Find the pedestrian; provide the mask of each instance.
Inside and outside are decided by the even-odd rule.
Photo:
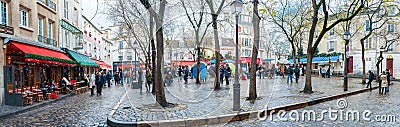
[[[97,91],[97,95],[103,95],[101,94],[104,81],[104,79],[101,72],[98,72],[96,78],[95,76],[95,80]]]
[[[368,88],[369,86],[370,90],[371,92],[372,90],[372,84],[371,84],[374,78],[374,73],[373,75],[372,71],[368,71],[369,75],[367,86],[366,88]]]
[[[381,93],[384,94],[386,94],[386,90],[388,86],[387,76],[385,72],[384,70],[380,76],[380,79],[382,83],[381,84],[382,89]]]
[[[324,77],[329,78],[330,78],[330,71],[331,73],[330,66],[331,68],[330,64],[327,70],[325,75],[327,75]]]
[[[95,76],[96,75],[92,74],[90,76],[90,81],[89,86],[91,93],[91,95],[94,95],[94,90],[96,86],[95,83]]]
[[[181,82],[182,80],[183,71],[183,67],[181,66],[179,66],[178,69],[178,82]]]
[[[391,81],[390,77],[391,79],[391,74],[389,70],[390,69],[386,69],[385,73],[386,71],[386,73],[388,85],[389,87],[391,85]]]
[[[298,83],[299,78],[300,74],[300,70],[298,66],[296,65],[294,70],[296,83]]]
[[[138,72],[138,83],[140,91],[141,93],[142,91],[142,85],[144,80],[143,79],[144,75],[143,77],[143,73],[142,69],[139,69]]]
[[[113,73],[115,74],[114,75],[113,78],[114,76],[115,85],[118,85],[119,83],[119,79],[120,81],[119,76],[119,75],[117,71]]]
[[[220,68],[219,72],[220,70],[220,77],[221,85],[223,85],[223,81],[224,77],[225,69],[223,65],[221,65]]]
[[[153,81],[152,76],[150,69],[147,69],[146,72],[147,73],[146,76],[146,92],[149,92],[150,90],[150,85],[152,82]]]
[[[189,74],[189,69],[187,65],[183,71],[185,84],[189,83],[188,82]]]
[[[106,85],[107,78],[105,73],[107,72],[103,72],[102,74],[103,80],[103,87],[107,86]]]
[[[261,64],[258,69],[259,75],[260,80],[263,75],[263,70]]]
[[[110,72],[108,72],[106,76],[108,87],[112,86],[111,85],[111,82],[112,76]]]
[[[122,86],[124,85],[124,77],[122,77],[126,75],[124,74],[123,74],[122,70],[120,70],[119,75],[119,81]]]
[[[286,70],[287,78],[287,83],[289,83],[289,78],[291,83],[292,83],[292,80],[293,70],[291,66],[290,66],[286,69],[287,71]]]
[[[194,68],[193,66],[190,70],[190,79],[193,79],[194,77]]]
[[[224,72],[226,74],[224,74],[226,82],[227,87],[229,84],[229,79],[231,76],[231,69],[228,64],[226,64]]]
[[[165,82],[164,87],[166,83],[167,86],[170,86],[173,82],[172,73],[171,72],[167,72],[169,73],[165,76],[164,82],[164,84]]]
[[[270,70],[270,74],[269,77],[270,79],[274,78],[274,76],[276,72],[275,64],[274,66],[273,64]]]
[[[306,66],[303,65],[302,70],[302,75],[303,77],[306,72]]]

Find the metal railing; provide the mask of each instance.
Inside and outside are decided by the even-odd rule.
[[[0,27],[0,33],[9,34],[10,35],[14,35],[14,28],[13,27],[1,24]]]
[[[57,41],[47,37],[40,35],[38,35],[38,42],[41,42],[45,44],[52,45],[56,47],[57,47]]]
[[[37,0],[43,3],[49,7],[50,8],[54,10],[55,12],[56,10],[56,5],[53,1],[49,0]]]

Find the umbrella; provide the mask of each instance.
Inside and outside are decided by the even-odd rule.
[[[212,60],[208,61],[211,63],[216,63],[216,60],[214,59]]]
[[[192,75],[196,77],[197,75],[197,63],[196,63],[192,65],[193,71],[192,73],[194,74]],[[200,65],[200,70],[207,69],[207,64],[203,62],[201,62]]]
[[[200,80],[203,80],[207,78],[208,74],[208,70],[206,69],[202,69],[200,72]]]
[[[268,62],[276,59],[272,58],[267,58],[263,60],[267,62]]]
[[[230,60],[225,60],[222,62],[228,63],[232,63],[234,61]]]

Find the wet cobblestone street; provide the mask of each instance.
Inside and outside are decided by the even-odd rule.
[[[111,86],[111,88],[103,88],[103,96],[91,96],[89,92],[84,93],[72,96],[39,108],[23,113],[11,116],[0,120],[0,125],[3,126],[105,126],[107,116],[111,111],[113,107],[120,99],[125,92],[125,88],[121,86]]]

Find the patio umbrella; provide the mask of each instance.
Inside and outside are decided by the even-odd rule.
[[[197,63],[196,63],[192,65],[193,71],[192,73],[194,74],[192,75],[196,77],[197,75]],[[201,70],[206,69],[207,69],[207,64],[205,62],[201,62],[200,65],[200,73],[201,71]]]
[[[202,69],[200,72],[200,80],[203,80],[207,78],[208,74],[208,70],[205,68],[206,69]]]
[[[222,62],[229,63],[233,63],[233,61],[231,60],[225,60]]]

